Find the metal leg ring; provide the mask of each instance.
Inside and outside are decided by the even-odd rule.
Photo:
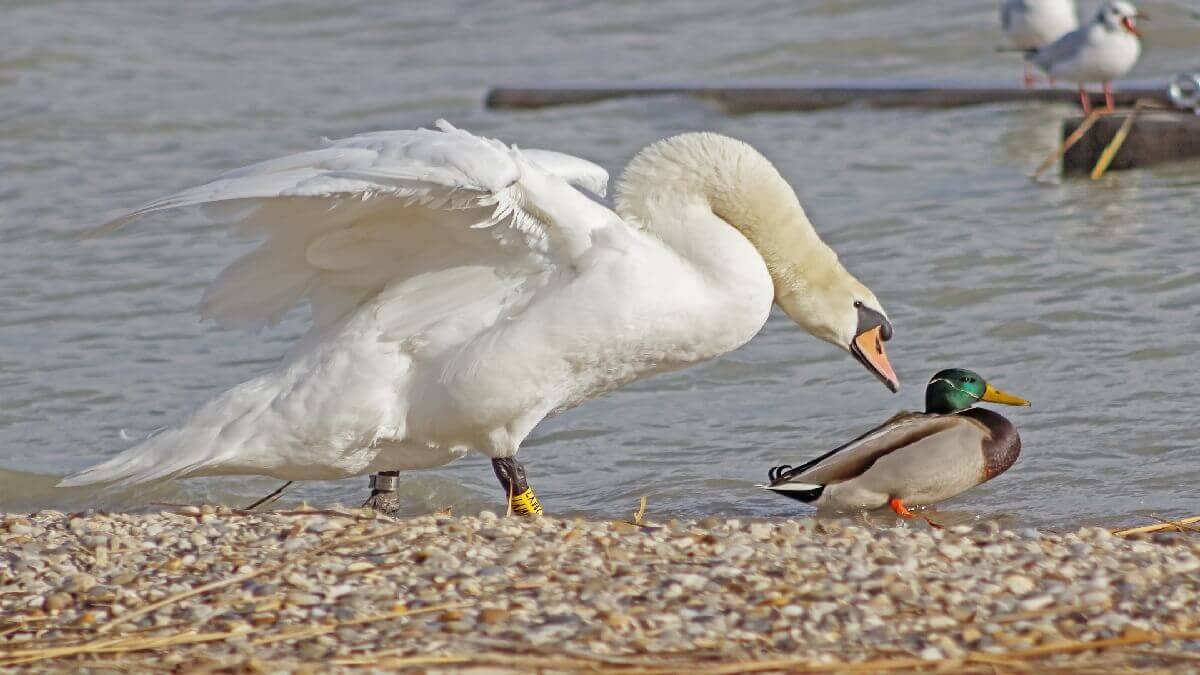
[[[382,472],[370,475],[370,488],[374,493],[391,492],[397,492],[399,485],[399,476],[398,472]]]

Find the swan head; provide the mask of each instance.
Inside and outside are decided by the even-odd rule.
[[[893,392],[898,391],[899,380],[886,355],[884,345],[893,335],[892,324],[872,291],[845,270],[834,257],[831,263],[807,267],[809,275],[788,275],[783,286],[776,280],[776,303],[795,322],[809,333],[846,351]]]
[[[617,212],[623,217],[632,218],[662,235],[686,238],[688,225],[672,215],[688,211],[680,206],[697,203],[742,234],[760,253],[775,287],[775,301],[794,322],[811,334],[846,351],[894,392],[898,390],[899,381],[884,351],[884,343],[892,337],[893,326],[873,292],[842,267],[835,252],[819,238],[793,190],[766,157],[746,143],[722,135],[702,132],[684,134],[660,141],[639,152],[623,173],[616,195]]]

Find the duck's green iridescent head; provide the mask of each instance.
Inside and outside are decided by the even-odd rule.
[[[963,369],[954,368],[940,371],[933,376],[926,388],[926,413],[943,414],[950,414],[969,408],[982,401],[1018,406],[1029,406],[1029,402],[1019,397],[1006,393],[994,388],[975,372]]]

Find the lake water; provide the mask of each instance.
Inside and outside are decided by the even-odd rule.
[[[852,360],[775,315],[758,339],[724,359],[636,384],[540,425],[520,455],[548,511],[624,518],[646,494],[651,515],[770,517],[809,512],[807,508],[753,488],[771,465],[802,461],[858,434],[901,408],[920,407],[925,380],[943,366],[969,366],[1035,406],[1004,411],[1021,429],[1024,453],[1009,473],[940,507],[955,514],[1050,526],[1200,513],[1200,432],[1194,422],[1200,349],[1199,164],[1115,174],[1100,181],[1032,181],[1026,176],[1053,147],[1066,106],[1000,105],[935,111],[850,109],[734,116],[685,98],[629,100],[520,113],[483,111],[485,87],[505,81],[881,77],[1020,78],[1019,58],[992,51],[1000,41],[994,3],[860,1],[454,2],[53,2],[5,2],[0,69],[0,510],[143,507],[156,501],[246,502],[278,485],[268,479],[202,479],[114,494],[52,488],[57,477],[110,456],[233,384],[271,367],[305,326],[303,310],[264,334],[246,335],[199,322],[196,309],[205,284],[246,248],[193,210],[156,216],[106,239],[79,240],[77,232],[133,206],[230,168],[318,145],[321,138],[430,124],[437,118],[526,147],[552,148],[593,159],[615,172],[645,143],[685,130],[712,129],[748,140],[768,155],[794,184],[820,232],[882,300],[897,329],[888,351],[905,386],[893,396]],[[501,509],[504,501],[486,459],[475,456],[448,467],[403,477],[409,511]],[[1200,26],[1184,3],[1147,2],[1147,50],[1133,77],[1164,76],[1194,66]],[[367,479],[293,486],[286,499],[321,504],[362,502]]]

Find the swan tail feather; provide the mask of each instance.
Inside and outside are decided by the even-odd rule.
[[[210,463],[208,458],[198,457],[194,454],[180,451],[188,445],[183,429],[171,429],[154,436],[101,463],[67,476],[58,483],[58,487],[71,487],[96,484],[106,484],[112,487],[124,487],[179,478],[196,472]]]

